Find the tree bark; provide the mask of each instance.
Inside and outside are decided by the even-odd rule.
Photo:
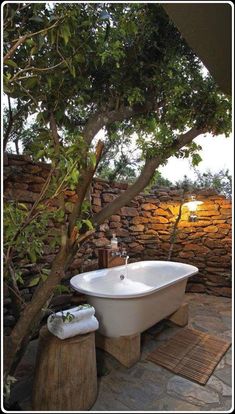
[[[155,111],[159,108],[161,104],[160,102],[156,103],[152,103],[151,101],[147,101],[144,105],[136,105],[132,107],[124,106],[119,107],[118,109],[108,110],[96,113],[91,116],[88,121],[84,128],[83,135],[86,142],[88,146],[90,145],[92,140],[97,133],[104,127],[112,123],[125,120],[125,119],[129,119],[137,115],[146,113],[151,110]]]
[[[183,190],[182,199],[181,197],[179,208],[179,213],[173,226],[172,232],[170,238],[170,246],[168,254],[167,260],[170,261],[172,256],[174,245],[176,240],[178,225],[181,219],[182,213],[182,209],[185,197],[185,190]]]
[[[28,35],[23,35],[25,36],[21,36],[9,50],[6,54],[3,59],[3,63],[4,63],[9,59],[10,59],[15,52],[16,50],[21,44],[25,42],[25,41],[28,37]]]
[[[10,134],[14,121],[13,115],[12,112],[10,97],[8,95],[8,101],[9,119],[8,124],[4,135],[3,142],[3,151],[7,150],[6,149],[6,148]]]
[[[71,237],[76,221],[76,220],[79,216],[81,212],[82,204],[83,202],[96,170],[100,160],[104,146],[103,142],[99,141],[96,148],[96,161],[95,165],[89,165],[86,170],[82,170],[76,189],[76,193],[78,197],[78,199],[74,206],[72,211],[69,217],[69,237]]]
[[[45,280],[41,286],[40,284],[34,293],[31,301],[24,309],[19,319],[8,338],[7,348],[5,350],[5,363],[4,370],[7,374],[11,372],[11,368],[14,363],[14,360],[21,347],[23,342],[26,337],[30,337],[31,330],[34,323],[37,320],[38,314],[50,296],[56,286],[60,281],[64,274],[64,265],[66,262],[67,256],[69,252],[68,250],[68,246],[66,246],[60,250],[53,262],[51,271],[46,281]]]

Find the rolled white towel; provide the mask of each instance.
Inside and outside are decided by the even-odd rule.
[[[50,321],[55,320],[59,322],[57,323],[73,323],[92,316],[95,314],[95,308],[91,306],[83,305],[81,305],[64,311],[60,311],[55,313],[54,314],[49,316],[50,320]]]
[[[59,321],[55,319],[51,321],[49,316],[47,320],[47,326],[49,331],[56,336],[62,340],[71,337],[81,334],[83,334],[94,331],[98,329],[99,325],[98,321],[94,315],[91,316],[83,319],[82,320],[70,323],[66,322],[62,324],[57,322]]]

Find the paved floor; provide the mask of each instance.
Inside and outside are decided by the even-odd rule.
[[[227,411],[231,409],[232,385],[232,351],[231,347],[220,361],[206,385],[203,386],[179,376],[145,359],[147,354],[159,344],[165,341],[176,333],[180,328],[169,322],[162,321],[142,334],[142,347],[141,360],[132,367],[128,369],[124,367],[110,355],[97,349],[98,389],[98,397],[90,411],[149,411],[158,412],[167,411],[171,412],[178,411]],[[189,327],[214,334],[226,339],[231,339],[231,299],[200,294],[186,294],[186,300],[189,304]],[[32,387],[33,371],[37,344],[37,340],[31,342],[30,346],[17,372],[18,380],[14,387],[12,394],[12,402],[18,402],[23,411],[31,410],[30,395]]]

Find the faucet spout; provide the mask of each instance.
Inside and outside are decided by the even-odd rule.
[[[128,254],[125,258],[125,265],[127,265],[129,257]]]

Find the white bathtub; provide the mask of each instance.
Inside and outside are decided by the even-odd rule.
[[[130,335],[143,332],[154,324],[170,315],[180,307],[184,296],[187,279],[198,272],[198,268],[194,266],[178,262],[162,261],[143,261],[121,266],[82,273],[71,278],[70,283],[73,288],[87,296],[87,302],[96,308],[96,316],[100,325],[99,332],[108,337],[116,337]],[[122,281],[120,275],[126,276]]]

